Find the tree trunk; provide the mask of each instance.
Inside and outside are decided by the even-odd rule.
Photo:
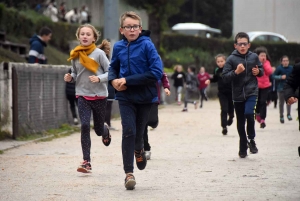
[[[160,21],[158,17],[157,17],[155,13],[151,13],[153,14],[149,14],[149,29],[151,32],[151,36],[150,34],[151,39],[155,46],[158,52],[160,51],[160,34],[161,30]]]

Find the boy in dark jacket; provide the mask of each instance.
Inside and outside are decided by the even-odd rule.
[[[45,27],[41,28],[38,35],[35,34],[30,40],[30,49],[29,54],[28,63],[33,63],[46,64],[47,62],[46,56],[44,54],[44,47],[46,47],[49,40],[51,40],[52,35],[52,31],[48,27]]]
[[[147,161],[144,149],[144,142],[143,138],[144,130],[147,124],[150,111],[153,104],[157,104],[158,98],[156,82],[161,79],[163,72],[160,58],[151,40],[149,31],[142,31],[142,19],[134,12],[130,11],[122,14],[120,18],[120,32],[123,36],[123,39],[115,43],[108,76],[109,83],[114,87],[117,92],[115,96],[119,103],[120,114],[122,121],[122,145],[123,167],[126,175],[125,180],[125,187],[128,191],[134,189],[136,182],[133,173],[133,162],[135,155],[137,168],[142,170],[146,167]]]
[[[263,72],[262,65],[257,55],[249,50],[250,46],[248,33],[241,32],[236,35],[234,45],[235,49],[232,53],[228,58],[225,64],[222,75],[224,82],[231,82],[232,86],[233,100],[236,113],[237,123],[237,127],[240,138],[239,149],[239,156],[244,159],[247,155],[247,150],[249,146],[250,152],[254,154],[258,152],[254,138],[255,138],[255,128],[254,111],[257,100],[258,92],[258,84],[256,76],[262,76]],[[246,136],[245,125],[247,120],[247,134]]]
[[[219,66],[214,70],[214,74],[212,78],[204,83],[209,84],[212,82],[217,82],[218,84],[218,95],[221,108],[221,120],[222,134],[225,135],[228,133],[227,126],[229,126],[233,123],[234,113],[234,108],[232,98],[232,88],[230,83],[225,83],[222,78],[223,67],[224,67],[226,61],[226,57],[222,54],[218,54],[215,58],[217,66]]]

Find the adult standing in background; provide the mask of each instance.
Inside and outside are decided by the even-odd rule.
[[[41,28],[38,35],[36,33],[30,40],[30,49],[29,54],[28,63],[33,63],[46,64],[47,62],[46,56],[44,54],[44,47],[48,46],[47,45],[47,42],[51,40],[52,35],[52,31],[51,29],[47,27],[42,27],[44,28]]]

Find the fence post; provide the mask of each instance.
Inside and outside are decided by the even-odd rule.
[[[19,129],[18,112],[18,77],[16,67],[13,66],[12,69],[12,118],[13,122],[12,137],[14,139],[16,139],[19,133]]]

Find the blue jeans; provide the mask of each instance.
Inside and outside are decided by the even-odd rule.
[[[236,112],[237,126],[238,133],[240,137],[240,151],[242,151],[243,152],[247,150],[247,144],[248,140],[247,141],[247,137],[248,134],[248,139],[253,139],[255,138],[255,122],[254,118],[255,108],[257,100],[257,96],[249,96],[245,101],[241,102],[234,102],[235,112]],[[247,119],[247,135],[246,135],[245,125],[246,121]]]
[[[119,106],[121,118],[122,128],[122,146],[123,166],[125,173],[133,172],[134,167],[134,150],[142,150],[144,147],[144,142],[143,137],[145,128],[147,124],[150,111],[153,103],[147,104],[135,104],[127,101],[123,101],[119,100]]]

